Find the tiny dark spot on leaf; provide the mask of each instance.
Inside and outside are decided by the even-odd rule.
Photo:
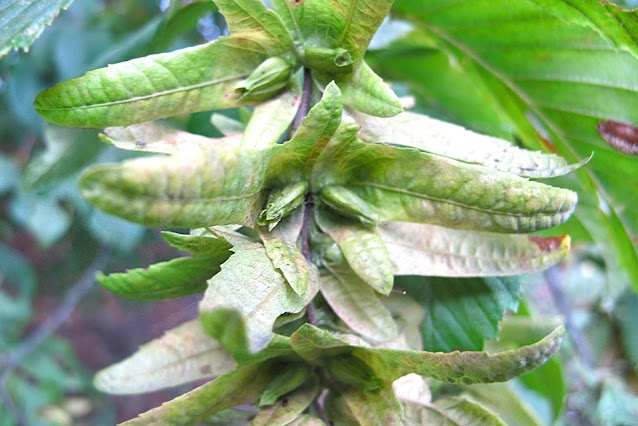
[[[286,399],[282,400],[281,405],[282,407],[286,407],[288,405],[288,401],[289,400]]]
[[[211,366],[209,365],[204,365],[206,366],[202,366],[200,370],[202,374],[211,374],[212,370]]]
[[[613,121],[603,121],[597,125],[598,132],[603,139],[616,149],[628,155],[638,155],[638,127],[634,126],[630,124]]]
[[[136,141],[135,146],[138,147],[142,148],[147,146],[147,143],[142,141],[138,141],[140,140]]]
[[[535,236],[529,236],[529,240],[537,244],[540,249],[544,252],[550,252],[558,249],[561,245],[565,237],[554,237],[546,238]]]

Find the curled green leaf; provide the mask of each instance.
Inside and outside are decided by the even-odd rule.
[[[277,57],[267,59],[252,72],[248,78],[240,82],[236,86],[235,91],[240,94],[240,100],[245,101],[261,101],[272,97],[289,85],[291,76],[291,67],[284,59]]]

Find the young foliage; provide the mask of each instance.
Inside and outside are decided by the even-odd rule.
[[[97,374],[98,388],[113,393],[143,392],[212,376],[220,377],[127,423],[198,423],[239,404],[259,405],[253,424],[320,424],[313,403],[326,387],[325,415],[336,423],[387,424],[421,421],[500,424],[499,418],[477,403],[460,397],[433,401],[428,396],[406,401],[404,388],[394,381],[413,373],[443,381],[462,384],[503,382],[543,365],[558,350],[564,332],[562,326],[522,347],[497,353],[482,352],[484,339],[495,337],[506,310],[516,310],[521,285],[516,278],[491,277],[539,271],[557,264],[568,254],[569,236],[548,238],[520,235],[564,224],[576,207],[577,193],[527,179],[563,175],[582,167],[586,161],[573,165],[555,155],[524,151],[505,141],[475,134],[459,127],[403,111],[398,98],[362,59],[368,45],[393,3],[388,0],[275,0],[271,11],[261,0],[214,0],[227,22],[229,35],[207,44],[112,65],[44,91],[35,100],[36,110],[55,124],[83,127],[107,127],[100,139],[119,148],[155,154],[118,163],[94,166],[79,181],[83,195],[92,205],[121,218],[151,226],[193,228],[190,235],[164,233],[167,242],[194,255],[160,263],[147,269],[99,277],[100,284],[129,298],[156,299],[203,292],[199,321],[187,323],[146,345],[130,358]],[[215,140],[146,121],[188,113],[245,106],[256,106],[246,126],[212,116],[226,136]],[[401,274],[474,278],[441,283],[429,278],[398,279]],[[407,291],[407,296],[390,295],[395,284]]]

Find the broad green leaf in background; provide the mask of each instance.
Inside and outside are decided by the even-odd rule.
[[[235,253],[222,266],[222,270],[209,281],[209,286],[200,305],[200,315],[206,329],[212,336],[220,340],[231,353],[236,353],[236,347],[246,346],[249,352],[254,354],[265,348],[273,337],[272,329],[276,319],[283,314],[300,312],[314,297],[318,291],[316,280],[311,278],[308,282],[308,288],[303,296],[297,295],[281,273],[276,270],[262,245],[256,244],[235,249]],[[229,309],[239,313],[245,326],[247,342],[229,343],[221,336],[226,335],[227,319]],[[226,336],[234,340],[240,339],[245,336]],[[309,264],[309,272],[313,273]]]
[[[83,77],[62,83],[39,94],[35,101],[35,108],[44,117],[55,124],[78,127],[102,127],[128,125],[176,115],[208,110],[231,108],[242,105],[234,86],[249,75],[268,56],[259,44],[246,38],[226,37],[210,43],[168,53],[148,56],[89,72]]]
[[[48,248],[60,240],[68,231],[72,223],[72,217],[68,211],[61,205],[57,199],[51,196],[47,197],[39,197],[33,192],[14,198],[12,201],[10,209],[10,215],[15,222],[25,228],[35,237],[42,248]]]
[[[394,265],[394,275],[408,275],[466,277],[515,275],[546,270],[563,260],[569,252],[570,244],[569,236],[546,238],[535,236],[508,235],[448,229],[433,225],[390,222],[380,226],[380,233]]]
[[[237,365],[234,359],[223,349],[221,345],[206,333],[199,320],[187,322],[176,328],[168,331],[161,337],[141,346],[135,354],[97,373],[94,380],[95,386],[101,391],[113,394],[133,394],[149,392],[198,380],[218,376],[229,373],[234,370]]]
[[[384,306],[378,296],[369,285],[365,282],[346,265],[326,265],[327,272],[320,277],[320,286],[322,294],[334,312],[353,330],[368,340],[379,342],[388,342],[397,337],[398,330],[390,312]]]
[[[74,0],[37,0],[25,1],[3,0],[0,3],[0,29],[0,58],[8,53],[11,49],[22,49],[27,52],[30,46],[40,35],[44,30],[46,25],[51,24],[61,11],[68,8]]]
[[[337,243],[352,270],[367,284],[383,295],[388,295],[392,289],[394,279],[392,263],[384,242],[376,227],[367,226],[356,222],[339,220],[338,216],[326,211],[318,210],[316,215],[317,225]]]
[[[141,415],[137,418],[124,423],[124,425],[173,424],[195,424],[220,411],[244,404],[251,404],[255,402],[258,396],[278,372],[275,365],[271,362],[266,362],[241,367],[234,371],[218,378]]]
[[[421,277],[397,277],[395,285],[403,289],[426,308],[426,316],[421,328],[424,338],[424,348],[429,351],[450,352],[454,350],[482,350],[486,339],[495,338],[499,328],[498,324],[508,310],[516,310],[521,289],[521,277],[451,278]]]
[[[373,117],[359,112],[351,112],[352,116],[361,127],[359,136],[362,140],[372,143],[378,142],[414,148],[460,161],[477,164],[525,177],[545,178],[568,174],[583,166],[587,159],[578,164],[570,165],[560,156],[521,149],[504,140],[475,133],[453,124],[433,119],[424,115],[407,112],[392,118]]]
[[[559,327],[539,342],[514,350],[491,354],[484,352],[462,352],[442,353],[406,351],[386,349],[373,349],[360,346],[352,346],[328,333],[306,323],[291,336],[291,342],[295,351],[309,362],[322,364],[333,359],[341,360],[348,357],[367,366],[375,374],[368,379],[376,382],[380,380],[389,384],[401,377],[413,373],[447,382],[465,384],[503,382],[543,365],[559,348],[564,334],[564,327]]]
[[[164,233],[164,238],[171,244],[182,250],[192,252],[195,257],[183,257],[164,262],[158,263],[147,268],[130,270],[125,273],[116,273],[106,276],[99,272],[97,278],[100,284],[109,290],[123,297],[136,300],[159,300],[185,296],[202,292],[206,289],[207,281],[221,270],[221,265],[231,256],[230,245],[224,240],[207,237],[199,237],[169,233]]]
[[[624,294],[618,302],[617,311],[617,316],[616,320],[622,336],[622,342],[625,354],[632,363],[635,369],[638,369],[638,330],[635,326],[638,320],[638,296],[634,294]]]
[[[240,151],[236,149],[208,144],[204,146],[186,145],[177,153],[169,157],[157,156],[130,160],[117,164],[95,166],[85,173],[80,182],[82,194],[88,202],[106,212],[134,222],[152,226],[197,227],[230,224],[253,225],[261,207],[261,191],[269,155],[252,151]]]
[[[638,233],[638,215],[633,214],[638,207],[638,171],[633,157],[616,149],[630,150],[638,122],[638,111],[635,107],[638,96],[638,66],[636,32],[638,17],[635,12],[623,11],[610,4],[585,1],[570,2],[522,0],[514,3],[504,0],[475,0],[464,2],[445,0],[422,2],[397,0],[394,5],[395,14],[413,21],[418,29],[402,43],[412,54],[409,66],[404,59],[407,51],[397,47],[389,50],[374,61],[384,73],[400,79],[404,73],[426,101],[453,115],[458,113],[465,125],[475,128],[484,124],[488,112],[498,121],[505,123],[505,131],[531,149],[545,146],[575,163],[587,158],[594,151],[594,160],[579,174],[580,190],[599,198],[597,217],[583,223],[601,222],[607,230],[601,241],[612,242],[617,259],[638,286],[638,260],[635,237]],[[467,100],[460,91],[457,98],[441,92],[441,79],[427,77],[450,74],[465,87],[473,87]]]

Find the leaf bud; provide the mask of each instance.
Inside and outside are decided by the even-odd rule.
[[[366,202],[349,189],[338,185],[333,185],[324,188],[319,195],[319,200],[340,214],[349,217],[355,218],[364,223],[375,224],[379,221],[379,217],[369,206]]]
[[[283,218],[291,214],[296,209],[303,204],[308,188],[308,182],[297,182],[275,190],[269,195],[267,207],[260,215],[257,223],[262,226],[272,225],[271,230]]]
[[[345,74],[353,71],[354,60],[351,55],[346,49],[340,48],[335,49],[310,47],[306,49],[305,56],[306,66],[312,69],[329,74]]]
[[[283,59],[278,57],[274,57],[268,59],[256,68],[248,78],[240,82],[236,86],[235,91],[241,94],[240,99],[246,101],[259,101],[271,98],[284,88],[288,86],[291,76],[291,66]]]

